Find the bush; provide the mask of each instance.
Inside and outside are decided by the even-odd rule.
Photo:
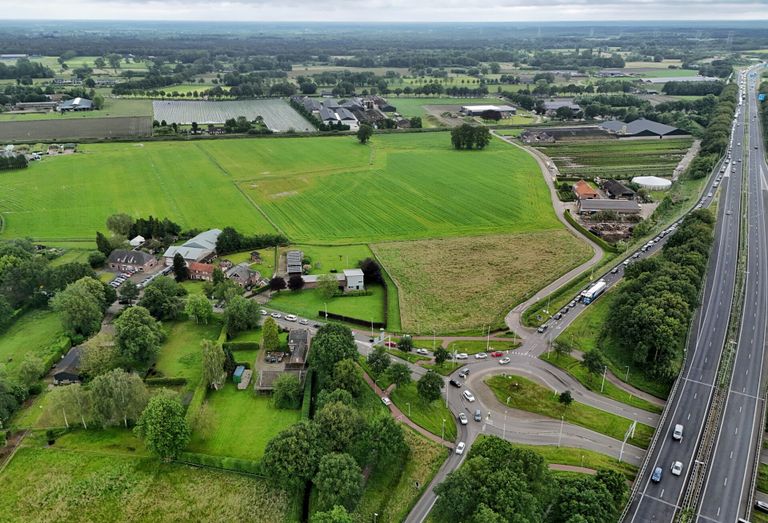
[[[252,341],[243,341],[241,342],[227,342],[223,343],[223,348],[229,349],[232,352],[248,350],[258,350],[260,347],[260,343]]]
[[[106,256],[100,251],[94,251],[88,254],[88,261],[89,265],[93,268],[98,268],[103,266],[106,260]]]
[[[303,395],[301,418],[309,421],[311,414],[312,391],[313,385],[314,369],[309,369],[307,373],[305,378],[304,389],[304,397]]]
[[[146,385],[151,386],[159,386],[163,385],[174,386],[182,386],[187,384],[188,380],[183,377],[158,377],[154,378],[147,378],[144,380]]]
[[[229,457],[215,456],[206,454],[187,452],[183,452],[176,461],[182,463],[190,465],[221,469],[264,477],[261,466],[260,461],[233,458]]]

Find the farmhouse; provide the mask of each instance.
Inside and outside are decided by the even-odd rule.
[[[632,190],[615,180],[610,179],[603,182],[603,188],[610,199],[615,199],[619,198],[622,199],[634,199],[636,193]]]
[[[501,119],[508,118],[516,114],[516,108],[508,105],[469,105],[460,107],[460,113],[469,116],[479,116],[488,119]]]
[[[668,137],[685,136],[689,135],[686,131],[650,120],[641,118],[628,123],[616,120],[607,121],[600,125],[601,128],[622,138],[650,137],[654,138],[656,137],[661,138]]]
[[[286,253],[286,271],[289,276],[296,274],[302,274],[303,270],[303,267],[302,263],[303,259],[303,252],[299,250],[291,250]]]
[[[189,262],[187,265],[189,273],[189,277],[191,280],[206,281],[213,281],[213,274],[215,267],[211,264],[195,262]]]
[[[217,237],[221,234],[221,229],[212,229],[207,231],[203,232],[192,238],[180,246],[172,246],[167,249],[163,255],[166,267],[173,265],[173,259],[176,253],[180,253],[186,262],[202,262],[210,260],[215,253]]]
[[[324,97],[320,99],[303,96],[295,96],[291,99],[302,106],[326,125],[349,125],[351,130],[356,130],[361,122],[375,125],[388,118],[385,112],[395,112],[395,107],[390,105],[385,99],[378,96],[353,97],[341,102],[331,97]]]
[[[53,370],[53,381],[54,385],[64,385],[81,381],[80,370],[80,365],[81,347],[72,347],[68,352],[55,366]]]
[[[149,270],[157,264],[155,257],[142,251],[124,250],[119,249],[111,252],[108,258],[108,265],[110,269],[117,271],[122,271],[143,272]]]
[[[621,214],[639,214],[641,209],[639,204],[635,201],[631,200],[590,199],[588,200],[579,200],[577,208],[579,214],[592,214],[603,211],[612,211]]]
[[[576,195],[577,199],[581,200],[586,199],[595,199],[600,198],[599,193],[583,180],[580,180],[573,185],[573,190]]]
[[[340,288],[342,288],[345,292],[352,291],[361,291],[365,290],[364,281],[364,272],[360,269],[347,269],[340,273],[332,273],[331,275],[335,277]],[[316,288],[319,281],[319,275],[302,275],[302,279],[304,282],[304,289]]]
[[[57,109],[61,112],[76,111],[89,111],[95,108],[92,101],[86,98],[76,97],[76,98],[64,101],[59,104]]]
[[[230,268],[226,272],[226,276],[241,287],[248,287],[258,283],[262,277],[258,271],[251,270],[247,262],[243,262]]]
[[[306,329],[290,329],[288,337],[288,346],[289,354],[288,363],[292,366],[305,366],[310,345],[310,332]]]

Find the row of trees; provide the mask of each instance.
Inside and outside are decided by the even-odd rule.
[[[231,227],[225,227],[217,238],[216,251],[219,255],[245,250],[288,245],[289,241],[288,238],[281,234],[271,233],[258,234],[250,236],[246,236],[235,229]]]
[[[454,148],[458,150],[465,149],[484,149],[490,143],[491,139],[490,132],[487,127],[481,126],[476,126],[468,124],[464,124],[451,130],[451,142]]]

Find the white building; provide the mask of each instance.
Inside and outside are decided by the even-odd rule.
[[[350,291],[365,290],[364,279],[364,274],[362,270],[358,268],[359,269],[345,269],[343,272],[345,279],[345,291]]]
[[[468,116],[481,116],[485,113],[491,112],[492,113],[498,113],[501,118],[507,118],[516,115],[516,108],[508,105],[468,105],[466,106],[462,106],[459,112]]]
[[[202,262],[211,258],[215,253],[217,237],[223,232],[219,229],[211,229],[195,236],[180,246],[172,246],[167,249],[163,255],[166,266],[172,266],[174,257],[176,253],[180,253],[187,263],[192,262]]]
[[[143,236],[139,235],[129,241],[129,244],[133,247],[139,247],[145,243],[145,239]]]

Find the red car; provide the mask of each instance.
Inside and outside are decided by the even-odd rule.
[[[503,353],[499,351],[495,351],[491,353],[492,358],[493,357],[499,357],[503,356]]]
[[[395,348],[397,347],[397,343],[389,341],[387,342],[385,342],[384,345],[391,348]]]

